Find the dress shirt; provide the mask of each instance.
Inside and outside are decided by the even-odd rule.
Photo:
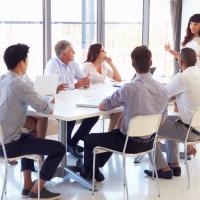
[[[200,85],[200,66],[191,66],[193,67],[189,67],[186,69],[181,73],[177,73],[168,84],[166,88],[168,92],[168,96],[169,98],[174,97],[176,98],[176,101],[178,109],[179,114],[182,121],[187,124],[190,124],[191,119],[194,111],[199,105],[200,107],[200,95],[199,91]]]
[[[81,70],[78,63],[74,61],[71,61],[69,64],[65,64],[57,57],[53,58],[51,58],[48,62],[46,66],[45,71],[44,73],[47,75],[55,75],[53,74],[59,75],[59,84],[64,83],[68,84],[69,85],[69,89],[74,89],[75,87],[74,82],[75,78],[77,80],[79,80],[85,77],[84,73]]]
[[[153,79],[152,75],[149,73],[145,73],[143,74],[137,74],[135,78],[133,79],[131,83],[128,83],[124,85],[124,86],[120,88],[109,97],[103,100],[103,105],[104,103],[105,110],[109,110],[115,108],[115,107],[124,106],[123,116],[122,121],[121,127],[120,129],[123,134],[126,134],[128,126],[130,119],[134,117],[135,116],[140,115],[161,114],[165,112],[166,110],[167,105],[168,101],[167,92],[164,86],[160,84],[160,83]]]
[[[87,76],[88,74],[90,78],[92,83],[101,83],[105,81],[106,77],[113,78],[113,72],[108,66],[103,63],[101,65],[101,73],[97,72],[95,67],[91,62],[87,62],[83,64],[83,71]]]
[[[4,142],[7,143],[11,142],[11,141],[19,139],[22,133],[22,128],[25,122],[27,109],[27,106],[30,105],[39,112],[47,113],[48,114],[52,112],[52,105],[42,99],[28,84],[23,81],[21,77],[16,74],[12,72],[10,72],[0,77],[0,89],[1,87],[0,94],[0,124],[2,128],[4,137]]]

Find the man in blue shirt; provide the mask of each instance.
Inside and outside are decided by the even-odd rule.
[[[103,111],[106,110],[110,110],[120,106],[124,106],[124,110],[122,114],[122,121],[120,129],[115,129],[111,132],[102,134],[100,133],[95,134],[95,133],[89,135],[85,137],[84,152],[84,168],[80,173],[83,177],[88,178],[92,177],[93,155],[93,149],[97,146],[101,146],[106,148],[110,148],[117,151],[122,151],[124,146],[128,125],[131,118],[138,115],[162,114],[166,109],[168,101],[167,92],[163,85],[158,82],[154,80],[150,72],[150,67],[152,63],[151,58],[151,51],[145,46],[138,46],[133,50],[131,54],[132,64],[136,71],[136,76],[131,83],[126,84],[115,92],[109,97],[103,100],[103,102],[99,105],[99,109]],[[140,138],[138,139],[130,138],[128,142],[127,148],[127,152],[134,153],[140,152],[151,148],[153,144],[153,137],[149,138]],[[99,167],[103,167],[112,154],[110,153],[103,153],[96,156],[96,170],[95,177],[96,181],[103,181],[105,176],[100,172]]]
[[[61,40],[56,43],[55,48],[56,57],[55,58],[51,58],[48,62],[45,69],[45,74],[47,75],[58,74],[59,76],[59,81],[60,85],[59,85],[57,90],[59,91],[65,89],[78,89],[83,87],[86,88],[90,86],[90,81],[81,70],[78,63],[74,61],[74,56],[75,52],[73,48],[71,43],[65,40]],[[84,140],[84,137],[90,132],[92,128],[96,123],[98,121],[99,117],[92,117],[90,118],[83,119],[80,126],[76,132],[73,137],[71,137],[76,121],[71,121],[67,122],[67,151],[71,153],[73,155],[78,158],[82,158],[82,154],[78,153],[83,151],[83,148],[78,145],[79,140]],[[74,83],[75,79],[77,81]]]
[[[33,183],[31,179],[31,171],[34,171],[34,164],[33,160],[23,158],[21,161],[21,167],[24,177],[24,188],[22,191],[22,196],[27,196],[31,199],[37,199],[37,185],[39,181],[41,187],[40,196],[43,199],[58,199],[61,194],[51,192],[44,188],[45,182],[51,179],[55,172],[65,153],[65,147],[60,142],[38,138],[33,135],[23,133],[22,128],[25,122],[27,109],[28,105],[32,106],[36,111],[48,114],[53,113],[52,105],[44,100],[26,83],[20,78],[26,73],[28,62],[27,56],[29,49],[28,45],[22,44],[17,44],[8,47],[4,53],[4,60],[9,71],[6,75],[0,77],[0,125],[2,128],[7,157],[9,158],[32,154],[47,155],[47,158],[41,168],[40,175],[40,179]],[[0,144],[0,156],[3,156],[3,151]]]

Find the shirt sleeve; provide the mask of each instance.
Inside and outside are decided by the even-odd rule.
[[[76,74],[75,78],[78,80],[82,79],[86,76],[85,75],[81,70],[79,64],[76,62],[74,62],[75,66],[74,66],[76,70]]]
[[[11,89],[11,90],[15,97],[19,99],[22,102],[33,107],[36,111],[48,114],[52,113],[53,111],[52,105],[46,101],[42,99],[42,97],[32,89],[29,85],[22,81],[17,80]]]
[[[53,61],[52,59],[48,61],[45,68],[44,74],[46,75],[50,75],[59,74],[57,67],[57,65],[54,61],[54,59]]]
[[[105,110],[110,110],[120,106],[123,106],[126,101],[127,103],[128,86],[126,83],[125,85],[114,92],[111,96],[104,99],[102,103],[103,103]],[[133,88],[132,91],[133,93]]]
[[[102,64],[102,68],[104,68],[106,75],[107,76],[112,79],[114,75],[113,71],[112,71],[108,65],[104,64]]]
[[[183,74],[179,73],[175,75],[172,79],[166,86],[168,98],[171,98],[183,92],[185,88],[184,83],[182,76],[182,75]]]

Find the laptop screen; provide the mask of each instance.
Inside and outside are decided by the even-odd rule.
[[[58,82],[59,75],[46,75],[44,76],[37,76],[34,83],[34,87],[35,91],[39,93],[40,95],[45,96],[52,96],[56,94],[56,93]]]

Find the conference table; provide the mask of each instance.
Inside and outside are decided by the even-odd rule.
[[[112,113],[120,112],[124,109],[122,107],[116,108],[112,110],[108,111],[100,111],[97,106],[104,98],[110,95],[120,86],[116,83],[112,82],[107,82],[105,83],[95,84],[90,86],[89,88],[83,89],[68,90],[60,92],[55,96],[55,100],[54,109],[52,114],[45,114],[37,112],[32,108],[30,106],[27,114],[33,116],[42,116],[52,118],[59,120],[59,125],[58,140],[62,142],[67,148],[67,123],[65,122],[76,120],[80,120],[91,117],[100,116],[106,116]],[[65,155],[59,167],[56,172],[55,177],[64,177],[68,175],[74,180],[78,182],[90,190],[92,187],[91,182],[85,179],[78,174],[79,168],[76,166],[69,166],[67,160],[67,155]]]

